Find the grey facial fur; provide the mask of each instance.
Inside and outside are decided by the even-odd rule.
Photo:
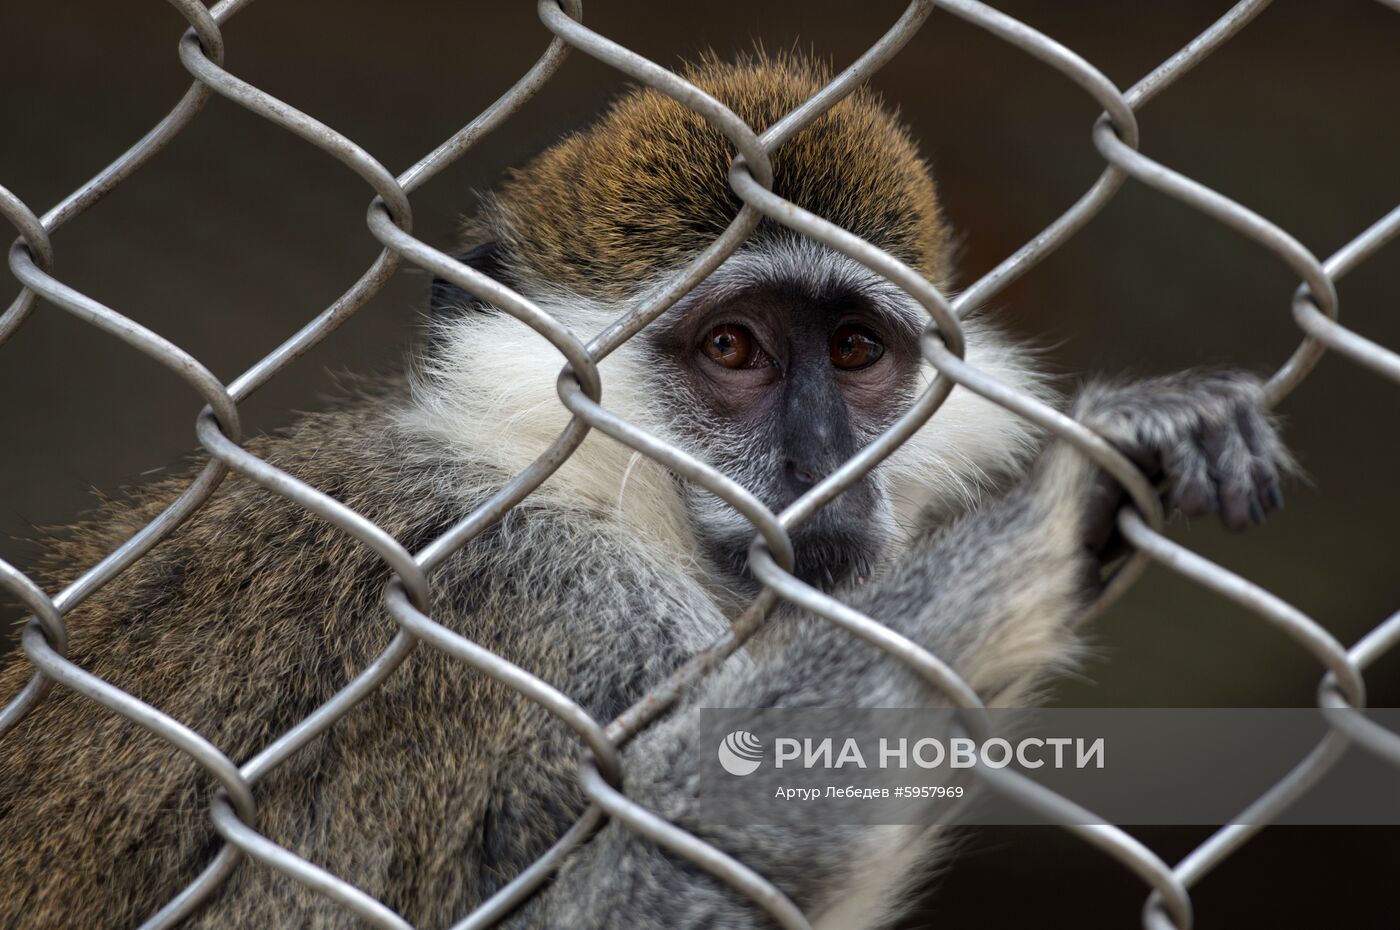
[[[682,446],[756,494],[771,509],[779,512],[891,424],[913,400],[918,385],[916,343],[921,312],[909,297],[854,261],[807,240],[781,240],[757,250],[741,251],[671,313],[667,324],[650,339],[655,366],[668,372],[674,432]],[[685,318],[748,300],[780,305],[782,323],[776,338],[823,347],[817,352],[784,359],[775,398],[753,413],[727,418],[720,416],[681,371],[688,346],[682,344]],[[878,468],[796,531],[797,576],[826,590],[872,573],[883,561],[897,530],[884,473]],[[834,382],[824,348],[831,329],[844,310],[858,304],[882,323],[891,343],[887,352],[901,370],[873,410],[849,406]],[[686,486],[684,493],[689,517],[702,548],[729,585],[752,587],[746,559],[754,528],[731,508],[699,487]]]

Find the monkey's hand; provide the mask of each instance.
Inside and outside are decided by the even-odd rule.
[[[1165,509],[1192,517],[1218,512],[1224,525],[1235,532],[1264,522],[1267,514],[1283,506],[1279,475],[1293,469],[1293,462],[1279,437],[1276,422],[1263,403],[1262,385],[1254,375],[1233,371],[1190,371],[1137,381],[1089,384],[1078,398],[1071,413],[1129,457],[1161,491]],[[1095,468],[1083,519],[1084,543],[1104,564],[1123,554],[1123,543],[1116,530],[1116,513],[1128,499],[1123,487],[1103,470]]]

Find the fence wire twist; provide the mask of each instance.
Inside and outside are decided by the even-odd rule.
[[[1088,61],[1035,29],[975,0],[915,0],[881,39],[818,93],[761,134],[684,78],[583,26],[580,0],[538,0],[539,17],[555,38],[509,92],[397,178],[353,140],[225,70],[222,28],[249,0],[226,0],[208,9],[196,0],[168,0],[190,23],[177,51],[194,82],[168,115],[129,150],[41,217],[0,186],[0,211],[20,233],[9,253],[9,267],[24,288],[0,318],[0,344],[22,324],[40,297],[128,344],[181,377],[205,402],[194,431],[211,459],[191,484],[154,520],[61,592],[52,596],[12,565],[0,561],[0,584],[33,612],[20,641],[37,672],[21,693],[0,711],[1,735],[61,684],[139,725],[192,757],[217,783],[209,815],[224,844],[200,876],[142,925],[144,930],[175,926],[221,884],[243,858],[280,871],[382,928],[409,928],[403,919],[373,897],[259,834],[253,786],[374,691],[419,644],[443,651],[537,702],[573,729],[586,749],[578,778],[592,805],[554,847],[456,925],[455,930],[490,927],[535,891],[570,852],[610,817],[720,878],[788,928],[809,927],[798,909],[763,876],[627,798],[618,748],[742,644],[778,598],[800,605],[904,662],[955,707],[968,731],[982,728],[979,697],[945,663],[918,645],[793,577],[790,531],[886,457],[934,414],[956,384],[982,395],[1078,447],[1121,481],[1133,502],[1119,514],[1119,527],[1137,550],[1096,609],[1119,595],[1151,559],[1242,605],[1308,650],[1325,670],[1316,695],[1323,711],[1364,707],[1363,669],[1400,643],[1399,611],[1348,649],[1310,617],[1244,578],[1165,537],[1157,495],[1135,468],[1091,430],[964,361],[960,313],[991,298],[1076,234],[1131,177],[1226,225],[1279,257],[1301,279],[1290,308],[1302,342],[1266,384],[1271,405],[1295,389],[1328,349],[1400,386],[1400,355],[1339,324],[1335,283],[1400,232],[1400,205],[1323,261],[1286,231],[1224,195],[1144,155],[1138,148],[1137,112],[1251,22],[1270,0],[1244,0],[1128,90],[1122,91]],[[742,487],[602,407],[598,362],[666,310],[736,250],[764,216],[844,253],[909,292],[929,313],[921,350],[941,374],[900,421],[785,511],[774,514]],[[764,590],[726,634],[610,723],[591,718],[570,696],[431,619],[427,576],[546,480],[595,428],[717,494],[751,522],[756,532],[749,560]],[[144,555],[206,502],[230,469],[295,502],[373,550],[392,571],[384,602],[399,630],[388,647],[338,694],[240,766],[197,732],[66,659],[65,614]],[[238,405],[351,316],[381,289],[403,260],[444,277],[520,320],[557,347],[564,362],[557,393],[574,418],[546,450],[472,513],[419,552],[410,552],[371,520],[242,449]],[[553,75],[571,47],[688,106],[724,133],[736,149],[729,182],[744,205],[724,232],[653,300],[585,341],[522,296],[413,236],[409,195],[506,120]],[[856,88],[898,52],[936,7],[967,21],[1065,75],[1103,108],[1091,136],[1106,165],[1098,180],[1054,222],[952,301],[896,258],[772,193],[769,154]],[[366,224],[384,249],[349,290],[227,386],[183,349],[55,277],[51,235],[124,181],[185,128],[216,93],[308,141],[355,172],[373,191]],[[988,787],[1059,823],[1136,874],[1147,886],[1144,927],[1185,930],[1193,923],[1189,889],[1313,785],[1352,743],[1400,768],[1400,736],[1355,715],[1334,714],[1331,732],[1277,784],[1173,867],[1115,825],[1089,825],[1089,812],[1008,770],[975,769]]]

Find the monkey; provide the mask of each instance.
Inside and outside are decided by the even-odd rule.
[[[796,574],[940,656],[990,704],[1024,703],[1078,652],[1073,620],[1094,600],[1122,490],[1079,451],[958,387],[902,448],[792,532]],[[537,704],[435,649],[420,647],[362,703],[256,785],[260,833],[372,895],[418,928],[450,926],[533,862],[581,816],[577,736]],[[742,246],[678,303],[601,363],[605,406],[742,484],[775,513],[800,497],[892,423],[936,375],[917,348],[925,314],[906,293],[851,259],[765,219]],[[755,530],[715,496],[608,437],[593,432],[549,480],[431,574],[432,618],[562,690],[600,722],[612,719],[719,637],[760,588],[745,555]],[[396,629],[381,600],[389,569],[367,548],[292,503],[232,474],[200,511],[68,615],[71,660],[194,728],[236,762],[247,760],[333,695],[383,650]],[[251,452],[357,510],[414,552],[443,533],[534,459],[569,419],[554,390],[561,356],[511,316],[440,279],[432,284],[427,339],[401,375],[351,381],[325,408],[245,444]],[[507,174],[463,224],[461,259],[519,292],[580,334],[594,333],[650,295],[726,228],[741,205],[725,179],[732,152],[723,136],[692,111],[645,87],[624,92],[595,120]],[[210,778],[177,749],[61,686],[0,740],[0,926],[17,929],[139,925],[196,876],[222,844],[209,821]],[[736,827],[696,816],[697,715],[702,707],[934,707],[942,699],[891,657],[793,605],[778,605],[755,636],[624,748],[627,796],[758,871],[824,930],[886,926],[943,848],[940,830],[866,826]],[[1257,379],[1240,371],[1190,371],[1137,380],[1090,381],[1066,407],[1161,482],[1168,507],[1243,528],[1281,507],[1280,479],[1291,463]],[[774,192],[876,244],[946,289],[952,281],[952,236],[929,167],[907,129],[874,91],[860,88],[773,153]],[[521,928],[770,927],[770,919],[743,895],[614,820],[576,849],[549,882],[499,924]],[[354,914],[271,869],[246,861],[182,925],[193,928],[352,927]],[[754,55],[689,64],[682,73],[760,132],[820,89],[831,73],[811,57]],[[40,575],[53,591],[143,527],[189,479],[177,473],[107,502],[50,541]],[[970,363],[1046,402],[1062,403],[1032,353],[977,315],[965,322]],[[32,669],[18,658],[0,676],[0,699],[16,695]]]

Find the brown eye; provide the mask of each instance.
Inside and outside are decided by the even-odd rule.
[[[746,328],[735,324],[726,324],[716,327],[708,333],[702,345],[702,351],[714,362],[724,367],[733,369],[766,367],[769,362],[768,356],[762,352],[752,332]]]
[[[838,328],[832,337],[830,344],[830,353],[833,364],[839,369],[848,370],[858,370],[871,366],[883,356],[884,348],[872,332],[863,327],[852,325],[845,325]]]

